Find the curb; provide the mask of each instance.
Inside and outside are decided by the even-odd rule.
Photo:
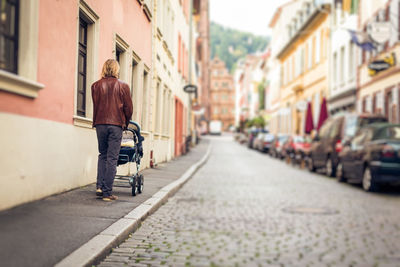
[[[134,209],[122,218],[114,223],[63,259],[54,266],[59,267],[82,266],[90,266],[97,263],[107,255],[113,247],[117,246],[125,240],[126,240],[130,233],[134,232],[147,217],[153,213],[167,201],[169,197],[173,196],[193,175],[207,160],[210,154],[211,149],[211,145],[209,144],[205,155],[198,162],[194,164],[178,179],[162,188],[150,198]]]

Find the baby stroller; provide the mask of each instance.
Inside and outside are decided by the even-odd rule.
[[[126,187],[132,189],[132,196],[135,196],[139,193],[143,193],[144,183],[144,178],[142,174],[139,174],[140,163],[143,156],[143,149],[142,142],[144,141],[144,137],[141,136],[140,130],[140,126],[136,122],[130,121],[128,126],[126,130],[124,130],[119,155],[118,161],[117,165],[130,164],[135,161],[136,167],[136,172],[133,174],[131,174],[130,166],[128,166],[128,175],[116,175],[115,178],[116,182],[114,186],[119,187]]]

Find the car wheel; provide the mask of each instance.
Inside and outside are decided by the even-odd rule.
[[[335,175],[335,169],[333,165],[332,159],[329,156],[326,162],[326,175],[329,177],[334,177]]]
[[[336,169],[336,178],[338,182],[345,182],[346,180],[344,176],[343,168],[343,164],[339,161],[338,165]]]
[[[309,171],[313,172],[317,171],[316,170],[311,154],[307,161],[307,163]]]
[[[371,173],[369,166],[365,167],[363,175],[362,184],[363,189],[368,192],[375,192],[379,189],[378,188],[377,184],[373,181],[373,177]]]

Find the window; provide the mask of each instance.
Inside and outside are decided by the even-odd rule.
[[[127,50],[128,52],[129,46],[119,35],[115,35],[115,58],[118,62],[120,66],[120,73],[119,78],[123,81],[128,83],[129,79],[129,60]]]
[[[161,105],[162,101],[161,92],[161,86],[159,81],[158,81],[156,86],[155,99],[155,105],[156,103],[155,112],[155,131],[156,133],[160,133],[161,123]]]
[[[38,57],[37,49],[38,45],[39,13],[39,1],[0,0],[0,88],[5,91],[33,98],[38,97],[38,91],[44,87],[44,84],[37,83]]]
[[[77,21],[78,40],[78,48],[77,53],[78,63],[76,80],[77,78],[75,93],[75,105],[74,124],[78,126],[92,128],[91,122],[85,118],[92,118],[92,103],[90,87],[92,83],[98,79],[98,60],[97,56],[98,48],[98,43],[99,23],[96,22],[99,18],[85,2],[81,1],[79,7],[79,17]]]
[[[78,66],[78,76],[77,99],[77,115],[84,117],[86,116],[86,96],[87,64],[87,48],[88,44],[87,42],[88,22],[81,17],[79,19],[79,39],[78,43],[79,43]]]
[[[321,53],[321,35],[319,31],[318,31],[316,35],[316,53],[315,62],[317,65],[320,61]]]
[[[336,89],[338,78],[338,73],[337,69],[338,67],[337,56],[337,52],[334,52],[333,59],[333,83],[334,89]]]
[[[15,73],[17,73],[18,69],[18,27],[19,5],[19,0],[1,0],[0,4],[0,65],[0,69]]]
[[[148,92],[149,76],[149,72],[146,70],[144,70],[143,75],[143,83],[142,106],[141,121],[142,129],[147,130],[148,116],[147,112],[148,110],[149,105]]]
[[[132,60],[131,80],[131,85],[130,87],[133,104],[133,113],[132,117],[135,121],[139,121],[138,114],[138,102],[139,96],[138,94],[140,90],[138,90],[139,88],[139,78],[140,80],[138,66],[139,59],[137,58],[136,58]]]
[[[309,48],[308,53],[308,68],[311,69],[313,65],[313,54],[314,48],[312,40],[309,41],[308,50]]]
[[[162,123],[163,123],[162,127],[162,131],[164,135],[168,135],[169,133],[170,112],[170,107],[169,103],[170,103],[169,99],[170,97],[170,93],[167,87],[164,87],[163,94],[162,93],[163,104],[162,102],[163,109],[162,107],[163,112],[163,116],[160,116],[161,119],[162,117]]]
[[[353,44],[350,40],[349,46],[349,50],[348,48],[349,54],[348,52],[349,62],[349,76],[348,78],[350,82],[354,80],[356,64],[355,66],[355,49],[354,42]]]
[[[300,74],[303,74],[304,73],[305,59],[305,51],[304,46],[301,50],[300,59]]]
[[[214,110],[213,114],[216,115],[220,114],[219,113],[219,111],[217,107],[215,107]]]
[[[340,60],[339,64],[340,72],[340,78],[339,76],[340,85],[342,86],[345,80],[345,63],[344,59],[345,53],[345,48],[343,45],[340,50]]]

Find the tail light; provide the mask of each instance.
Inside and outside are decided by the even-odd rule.
[[[338,154],[339,153],[342,151],[343,147],[341,141],[342,140],[338,140],[335,145],[335,150]]]
[[[395,152],[393,147],[389,145],[384,145],[382,149],[381,155],[383,156],[381,157],[387,158],[391,158],[395,157]]]

